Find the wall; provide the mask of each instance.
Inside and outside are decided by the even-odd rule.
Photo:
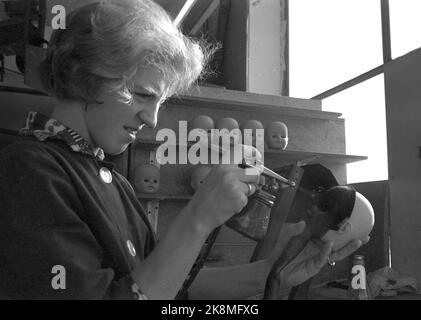
[[[385,67],[386,103],[386,113],[388,136],[388,146],[390,193],[391,230],[392,258],[392,267],[403,273],[416,277],[421,284],[421,199],[420,195],[421,187],[421,163],[419,147],[421,146],[421,92],[420,88],[421,78],[421,50],[419,49],[397,59]]]
[[[246,81],[247,75],[247,27],[248,5],[248,0],[231,0],[230,14],[227,26],[224,53],[224,68],[223,72],[224,76],[224,86],[229,89],[243,91],[247,91],[247,85]]]
[[[389,185],[388,181],[374,181],[372,182],[368,182],[352,184],[355,189],[365,197],[366,197],[371,204],[373,208],[375,216],[375,223],[373,229],[370,234],[370,239],[369,243],[363,246],[356,252],[353,254],[359,254],[364,255],[367,274],[368,273],[389,265],[389,250],[390,222],[389,199]]]
[[[286,38],[286,32],[285,21],[281,21],[281,4],[282,0],[251,0],[249,4],[248,43],[248,64],[247,91],[249,92],[278,95],[282,94],[283,80],[283,73],[285,70],[285,65],[283,51]]]
[[[287,32],[285,16],[282,11],[285,5],[285,0],[231,0],[231,6],[225,45],[224,68],[225,86],[229,89],[265,94],[276,95],[285,94],[286,86],[284,79],[287,67],[286,61],[287,39]]]
[[[26,119],[27,114],[31,111],[37,111],[42,113],[48,115],[52,112],[54,103],[52,99],[48,97],[28,94],[5,92],[0,92],[0,128],[17,131],[22,127]]]

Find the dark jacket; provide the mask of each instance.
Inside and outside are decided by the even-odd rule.
[[[24,141],[5,147],[0,154],[0,299],[130,299],[137,298],[133,280],[130,275],[131,271],[148,255],[155,245],[156,239],[145,213],[128,181],[113,169],[111,164],[85,154],[72,151],[64,140],[48,139],[42,142],[28,136]],[[106,184],[99,173],[101,168],[108,168],[112,175],[112,182]],[[56,277],[64,274],[56,270],[65,270],[65,284]]]

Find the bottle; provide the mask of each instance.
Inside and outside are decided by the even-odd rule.
[[[348,292],[348,296],[353,300],[372,300],[372,297],[370,293],[370,289],[367,283],[364,256],[362,255],[354,255],[353,257],[351,270],[350,275],[350,280]]]
[[[273,207],[276,197],[270,193],[261,189],[255,192],[249,199],[248,204],[244,207],[242,211],[231,217],[226,223],[227,226],[247,237],[257,241],[261,240],[265,237],[269,223],[271,207]]]

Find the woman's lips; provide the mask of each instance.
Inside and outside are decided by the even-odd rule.
[[[125,131],[126,131],[132,140],[135,140],[136,138],[136,136],[139,130],[137,128],[127,127],[129,126],[124,126]]]

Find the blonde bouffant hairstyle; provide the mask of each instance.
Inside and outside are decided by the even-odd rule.
[[[116,90],[124,102],[130,103],[134,100],[131,91],[131,79],[140,67],[155,67],[160,71],[169,86],[167,96],[175,95],[185,92],[201,75],[213,51],[208,45],[183,35],[179,28],[162,7],[150,0],[103,0],[75,9],[66,19],[66,29],[54,31],[50,41],[46,59],[41,65],[41,76],[45,90],[57,98],[82,100],[87,103],[100,101],[101,93]]]

